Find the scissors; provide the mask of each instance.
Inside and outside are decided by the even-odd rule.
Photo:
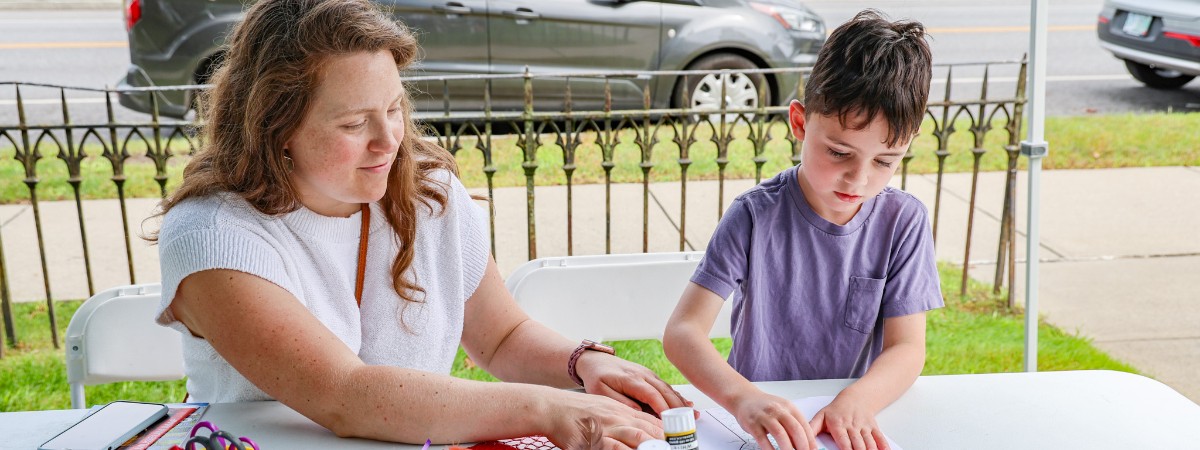
[[[173,447],[172,450],[196,450],[200,447],[204,450],[260,450],[259,446],[247,437],[235,437],[229,432],[219,430],[215,425],[208,421],[203,421],[194,425],[189,434],[190,438],[184,443],[183,447]],[[208,436],[197,436],[197,432],[202,429],[207,429],[212,433]]]

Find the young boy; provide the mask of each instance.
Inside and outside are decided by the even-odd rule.
[[[792,101],[788,118],[795,139],[803,141],[801,163],[737,197],[716,229],[701,262],[667,326],[663,342],[666,355],[695,386],[733,414],[763,449],[770,449],[769,434],[782,450],[816,449],[815,434],[826,430],[842,450],[886,448],[886,442],[873,417],[908,389],[923,369],[925,354],[925,311],[943,306],[927,210],[915,197],[887,186],[917,132],[925,111],[931,75],[931,56],[920,22],[889,22],[878,13],[868,9],[834,31],[824,45],[806,85],[804,104]],[[859,378],[809,421],[789,400],[761,392],[751,381]],[[707,337],[724,300],[733,293],[732,348],[727,365]]]

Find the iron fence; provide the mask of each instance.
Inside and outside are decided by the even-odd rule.
[[[790,165],[800,163],[800,145],[786,128],[786,99],[803,97],[803,82],[783,90],[776,82],[807,69],[749,71],[760,74],[757,107],[736,107],[726,102],[726,83],[721,83],[721,107],[715,110],[689,110],[686,91],[674,103],[681,107],[652,108],[651,82],[685,83],[689,77],[731,77],[728,71],[668,71],[495,75],[409,78],[443,90],[422,93],[417,115],[433,139],[457,157],[466,152],[479,152],[483,182],[489,198],[494,198],[499,167],[495,161],[497,141],[512,142],[520,151],[526,206],[525,229],[529,259],[537,258],[538,236],[535,203],[538,171],[560,171],[565,186],[566,254],[575,252],[575,175],[584,163],[583,152],[596,152],[604,190],[604,252],[612,252],[614,219],[613,190],[618,146],[635,146],[640,171],[642,252],[650,251],[651,182],[657,179],[655,156],[667,151],[678,170],[679,198],[678,249],[686,250],[689,169],[697,147],[706,146],[716,167],[716,217],[724,210],[732,146],[749,146],[755,183],[763,179],[768,145],[786,146]],[[80,88],[32,83],[0,82],[1,105],[8,104],[13,108],[0,108],[0,152],[8,152],[21,167],[19,176],[26,196],[8,202],[28,202],[32,213],[41,270],[40,282],[56,349],[59,341],[45,242],[64,237],[43,235],[44,220],[63,221],[70,217],[43,218],[38,196],[41,170],[52,160],[64,165],[76,215],[84,270],[75,276],[87,278],[87,295],[94,295],[93,267],[81,188],[85,181],[84,160],[107,162],[109,182],[115,187],[129,283],[137,283],[132,242],[139,237],[130,231],[131,215],[127,205],[128,168],[152,164],[158,197],[168,195],[169,165],[182,163],[203,144],[192,130],[201,125],[191,118],[168,118],[158,114],[158,96],[165,92],[182,90],[193,93],[205,86],[183,86],[125,90]],[[1025,61],[1003,61],[935,66],[937,75],[927,111],[927,135],[936,141],[936,192],[931,216],[936,241],[941,216],[943,177],[956,125],[967,123],[973,164],[963,260],[963,293],[967,284],[981,157],[989,151],[984,138],[996,128],[1007,133],[998,149],[1008,160],[996,256],[995,290],[1013,285],[1015,262],[1014,218],[1017,165],[1025,84]],[[3,241],[14,237],[0,229],[0,301],[8,345],[16,344],[12,310],[12,283],[36,281],[10,278]],[[460,111],[450,93],[451,84],[476,83],[484,108]],[[497,105],[492,101],[493,83],[517,80],[523,85],[524,100],[518,105]],[[563,88],[559,111],[534,110],[539,83],[549,79]],[[40,101],[55,109],[53,117],[27,118],[31,103],[22,96],[31,90],[57,92],[57,102]],[[88,95],[104,108],[78,124],[71,119],[72,108],[79,111],[81,101],[73,99]],[[113,103],[121,100],[150,106],[145,120],[128,120],[129,113]],[[591,89],[603,85],[603,97],[572,98],[572,85],[586,79]],[[613,96],[613,84],[640,86],[640,103]],[[910,162],[917,154],[912,148],[902,161],[900,187],[907,188]],[[539,161],[539,154],[552,150],[562,162],[555,168]],[[989,97],[989,85],[1015,85],[1005,94]],[[490,225],[493,253],[497,253],[495,210]],[[955,83],[982,86],[964,97]],[[992,75],[999,70],[1010,75],[1003,77]]]

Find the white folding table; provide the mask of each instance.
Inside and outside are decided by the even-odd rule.
[[[1116,449],[1200,449],[1200,406],[1165,385],[1147,377],[1111,371],[1070,371],[1056,372],[921,376],[906,394],[879,414],[878,422],[888,436],[907,450]],[[373,449],[386,448],[416,450],[415,446],[339,437],[278,402],[211,404],[203,418],[226,430],[252,438],[265,449]],[[84,410],[0,413],[0,449],[33,449],[84,415]],[[834,395],[853,380],[817,380],[758,383],[765,391],[787,398]],[[689,385],[676,387],[700,409],[717,406]]]

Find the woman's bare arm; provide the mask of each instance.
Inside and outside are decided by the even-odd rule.
[[[230,364],[264,392],[339,435],[412,443],[429,439],[446,444],[545,433],[565,448],[585,448],[611,438],[633,447],[645,439],[662,434],[659,423],[652,417],[631,411],[613,400],[526,384],[478,382],[403,368],[366,365],[287,291],[259,277],[231,270],[207,270],[187,276],[181,284],[170,309],[195,335],[205,337]]]
[[[466,305],[463,344],[473,361],[501,379],[568,388],[577,387],[567,374],[567,360],[579,343],[571,341],[530,318],[521,310],[505,287],[494,260],[489,259],[489,264],[481,283]],[[608,396],[636,409],[641,408],[634,400],[648,405],[656,412],[691,404],[654,373],[644,367],[601,352],[585,351],[576,364],[577,372],[584,381],[587,392]]]

